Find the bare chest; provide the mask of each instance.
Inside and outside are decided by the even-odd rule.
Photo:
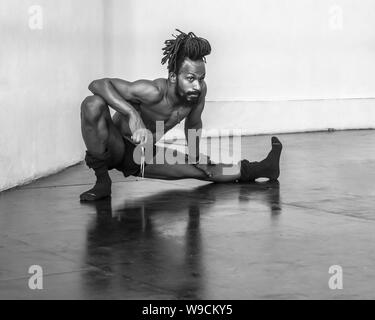
[[[156,121],[163,121],[165,130],[167,131],[175,126],[183,120],[191,111],[191,107],[183,106],[183,105],[173,108],[169,106],[166,102],[163,101],[160,103],[152,106],[148,105],[145,106],[143,105],[140,106],[141,116],[147,127],[153,132],[156,126]]]

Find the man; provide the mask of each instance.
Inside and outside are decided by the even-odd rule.
[[[107,171],[115,168],[126,175],[140,175],[140,167],[138,162],[134,161],[133,153],[138,143],[146,143],[148,139],[153,139],[153,143],[157,143],[156,121],[163,121],[165,133],[185,118],[185,135],[188,140],[188,129],[200,130],[202,126],[201,114],[204,108],[207,86],[204,80],[205,76],[205,57],[210,54],[211,48],[209,42],[191,32],[187,34],[178,30],[179,34],[173,39],[165,41],[163,64],[168,61],[168,79],[161,78],[154,80],[139,80],[134,82],[118,79],[105,79],[95,80],[89,85],[89,89],[93,94],[84,100],[81,107],[82,135],[87,149],[85,161],[88,166],[94,170],[97,180],[94,187],[80,195],[81,201],[92,201],[111,196],[111,180]],[[217,182],[251,181],[263,176],[276,181],[279,175],[279,160],[282,146],[278,138],[272,137],[272,150],[266,159],[261,162],[251,162],[244,160],[236,166],[221,164],[199,164],[199,134],[195,144],[194,150],[189,149],[189,155],[194,157],[193,163],[172,165],[168,164],[148,164],[145,168],[145,177],[163,179],[172,179],[193,178]],[[111,117],[109,107],[115,110],[115,114]],[[230,174],[226,171],[227,167],[232,167]],[[148,132],[153,134],[149,137]]]

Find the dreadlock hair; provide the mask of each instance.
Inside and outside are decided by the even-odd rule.
[[[163,57],[161,61],[163,65],[168,61],[168,71],[171,72],[177,73],[183,62],[186,58],[188,58],[194,61],[201,59],[206,62],[205,56],[211,54],[211,47],[209,43],[206,39],[198,37],[192,32],[190,32],[187,34],[183,32],[178,29],[175,30],[181,34],[175,35],[171,35],[176,39],[169,39],[164,42],[165,46],[162,50],[163,50]]]

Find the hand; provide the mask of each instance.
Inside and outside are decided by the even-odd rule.
[[[187,163],[193,164],[194,166],[205,173],[209,178],[213,178],[214,176],[218,174],[218,168],[215,163],[211,161],[210,157],[203,154],[200,154],[199,161],[198,163],[194,158],[189,157],[189,155],[186,155],[186,159]]]
[[[198,161],[192,157],[186,154],[185,159],[186,162],[191,164],[195,164],[199,163],[200,164],[212,166],[216,165],[210,158],[209,156],[202,154],[200,154],[199,159]]]
[[[132,133],[131,139],[132,139],[134,143],[139,144],[144,144],[147,142],[149,133],[142,120],[139,115],[139,114],[131,116],[130,115],[129,122],[129,127]]]
[[[196,164],[195,167],[205,173],[207,177],[213,179],[223,177],[223,165],[219,164],[210,164],[212,165],[204,164]]]
[[[200,154],[199,160],[199,164],[205,164],[209,166],[213,166],[216,165],[211,159],[209,156],[202,154]]]
[[[208,165],[204,164],[195,164],[194,166],[205,173],[207,176],[207,177],[211,178],[213,177],[213,173],[210,169],[209,171]]]
[[[132,139],[134,143],[139,144],[146,144],[148,140],[149,132],[150,131],[144,128],[139,128],[141,129],[138,129],[132,134],[131,139]]]

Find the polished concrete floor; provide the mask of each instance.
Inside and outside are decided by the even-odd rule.
[[[93,174],[82,164],[72,167],[58,174],[0,194],[0,299],[286,299],[375,299],[375,131],[348,131],[343,132],[278,135],[284,144],[281,162],[282,173],[278,183],[261,182],[253,184],[212,184],[191,180],[168,181],[130,178],[124,179],[120,173],[111,172],[114,182],[112,199],[94,204],[80,204],[77,196],[93,183]],[[269,136],[245,137],[242,142],[246,157],[255,160],[263,158],[269,150]],[[32,265],[41,265],[44,274],[43,290],[30,290],[28,269]],[[331,265],[340,265],[343,271],[343,290],[331,290],[328,285],[331,275],[328,271]]]

